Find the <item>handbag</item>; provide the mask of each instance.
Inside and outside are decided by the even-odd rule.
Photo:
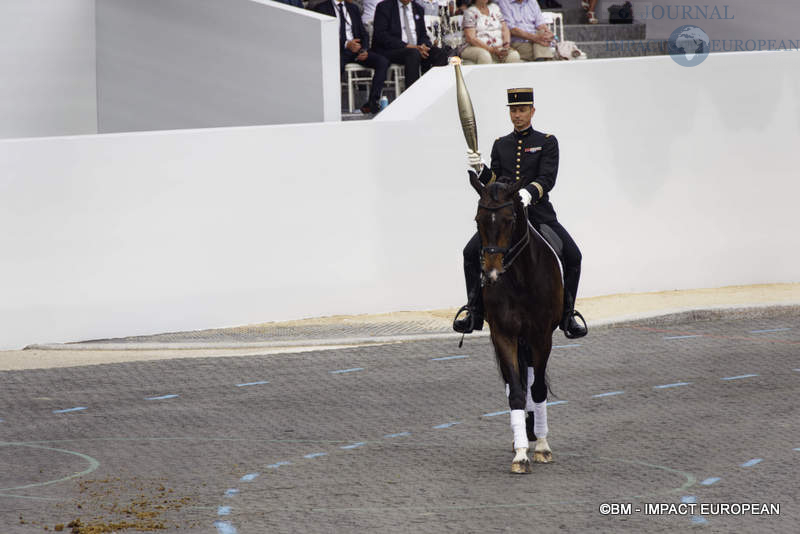
[[[608,8],[609,16],[609,24],[632,24],[634,20],[633,13],[633,7],[630,1],[626,1],[623,5],[613,5]]]

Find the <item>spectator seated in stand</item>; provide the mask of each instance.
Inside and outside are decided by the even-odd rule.
[[[443,50],[433,45],[426,31],[423,8],[409,0],[384,0],[376,6],[373,27],[373,50],[387,58],[391,62],[405,66],[405,81],[407,87],[413,84],[420,76],[420,69],[423,73],[434,66],[442,66],[447,64],[447,55]]]
[[[536,0],[497,0],[498,4],[511,33],[511,47],[518,51],[522,61],[532,61],[536,59],[553,59],[553,54],[550,48],[555,36],[548,28],[541,10]],[[544,48],[537,49],[537,45]]]
[[[467,46],[461,50],[460,54],[462,58],[478,64],[503,63],[513,63],[521,61],[519,53],[514,49],[510,48],[510,33],[499,7],[490,0],[473,0],[471,6],[464,12],[462,25],[465,39]]]
[[[354,4],[340,0],[327,0],[312,8],[317,12],[339,18],[339,35],[340,69],[342,74],[346,64],[354,62],[374,70],[368,101],[361,108],[362,113],[377,113],[379,109],[379,102],[389,66],[389,61],[381,55],[369,49],[369,36],[362,23],[360,10]]]

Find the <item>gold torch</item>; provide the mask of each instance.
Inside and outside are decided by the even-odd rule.
[[[454,66],[456,78],[456,91],[458,110],[462,128],[466,143],[469,148],[477,153],[478,145],[477,128],[475,119],[475,115],[470,96],[463,78],[461,70],[461,59],[456,56],[450,58],[450,63]],[[478,173],[480,170],[480,166],[473,166]]]

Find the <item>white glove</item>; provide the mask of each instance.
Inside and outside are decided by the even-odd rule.
[[[484,165],[480,152],[477,152],[470,149],[467,152],[467,158],[468,164],[471,169],[476,170],[480,173]]]
[[[524,188],[519,190],[519,195],[522,201],[523,206],[525,207],[529,206],[530,203],[532,199],[532,195]]]

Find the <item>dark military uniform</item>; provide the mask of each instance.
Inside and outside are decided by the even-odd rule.
[[[525,188],[532,196],[531,205],[528,209],[529,218],[534,224],[556,220],[556,214],[549,200],[549,192],[555,185],[559,161],[559,149],[556,137],[530,128],[521,132],[515,131],[495,141],[492,148],[490,168],[484,168],[479,178],[484,185],[488,184],[493,175],[511,177],[528,182]]]
[[[529,219],[535,228],[547,236],[556,235],[559,241],[565,276],[565,322],[570,319],[578,286],[582,256],[579,249],[567,231],[558,223],[555,211],[549,199],[549,191],[555,186],[559,160],[558,142],[555,136],[537,131],[531,127],[521,132],[515,131],[495,141],[492,148],[490,167],[484,167],[478,179],[486,186],[493,177],[506,176],[527,182],[525,189],[532,195],[531,203],[527,210]],[[470,313],[482,322],[483,310],[480,288],[480,256],[481,244],[480,237],[477,232],[464,248],[464,266]],[[553,248],[559,249],[557,242]],[[477,330],[480,325],[473,325]]]

